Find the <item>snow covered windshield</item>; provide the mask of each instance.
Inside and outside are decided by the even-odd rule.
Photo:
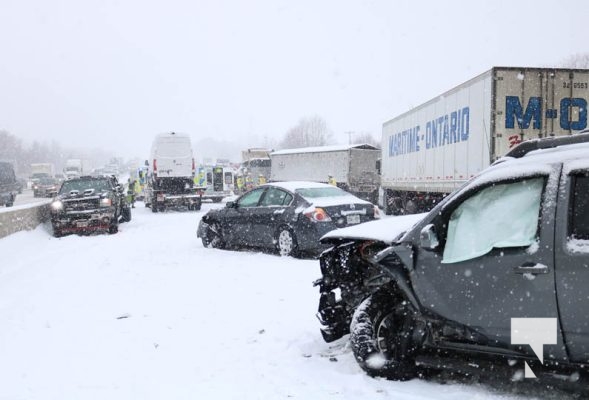
[[[91,179],[89,180],[75,180],[65,181],[62,186],[60,190],[60,194],[68,193],[72,191],[77,191],[82,192],[89,189],[93,189],[97,192],[107,191],[112,189],[110,184],[107,179]]]
[[[305,188],[301,188],[294,190],[303,197],[307,199],[323,198],[328,197],[339,197],[350,196],[350,194],[334,186],[335,187],[325,187]]]

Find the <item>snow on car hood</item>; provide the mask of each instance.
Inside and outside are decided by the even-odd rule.
[[[334,230],[328,233],[321,238],[322,241],[326,239],[356,239],[377,240],[387,243],[391,243],[401,234],[408,230],[425,217],[427,213],[399,216],[372,221],[349,227]]]

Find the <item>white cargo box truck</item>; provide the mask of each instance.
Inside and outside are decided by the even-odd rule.
[[[357,144],[353,145],[341,145],[279,150],[270,154],[271,164],[271,181],[310,181],[328,183],[329,175],[333,176],[338,186],[361,198],[375,202],[378,193],[379,179],[377,168],[377,163],[381,153],[379,149],[367,144]]]
[[[477,174],[522,141],[554,135],[558,136],[575,134],[587,127],[587,104],[589,97],[589,70],[541,68],[496,67],[383,124],[380,204],[388,214],[414,213],[428,210],[446,195]]]

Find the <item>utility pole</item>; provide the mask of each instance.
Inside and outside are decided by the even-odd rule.
[[[348,142],[348,144],[352,145],[352,139],[351,139],[353,134],[355,134],[355,132],[353,131],[346,131],[348,132],[344,132],[344,134],[347,134],[349,139]]]

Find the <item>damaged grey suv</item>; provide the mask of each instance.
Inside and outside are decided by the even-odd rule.
[[[589,366],[589,186],[589,133],[524,142],[445,199],[428,214],[396,217],[330,232],[321,240],[334,246],[321,256],[320,302],[318,314],[324,339],[329,342],[349,334],[354,355],[360,366],[371,375],[400,380],[416,377],[419,367],[450,369],[476,373],[488,373],[507,366],[510,375],[558,376],[576,381]],[[543,345],[531,347],[537,335],[547,338]]]

